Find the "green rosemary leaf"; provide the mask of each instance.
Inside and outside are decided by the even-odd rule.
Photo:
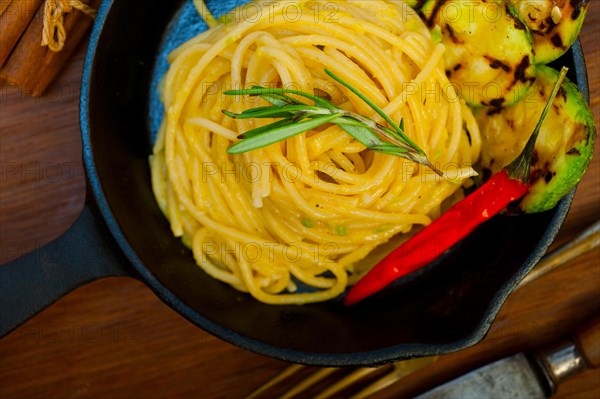
[[[330,122],[339,126],[351,136],[365,146],[370,149],[372,146],[384,143],[374,132],[362,123],[348,117],[341,117]]]
[[[260,96],[275,105],[280,105],[266,99],[268,98],[272,98],[276,100],[281,100],[285,99],[297,103],[303,104],[303,103],[286,94],[291,94],[303,97],[311,100],[318,106],[324,107],[328,109],[339,109],[334,104],[322,98],[309,93],[295,90],[280,88],[272,88],[256,87],[256,86],[250,89],[234,90],[223,91],[225,95],[243,95]]]
[[[385,112],[355,88],[328,70],[324,70],[327,74],[362,99],[388,123],[390,127],[379,124],[371,119],[355,113],[341,109],[323,97],[300,91],[281,88],[268,88],[256,86],[249,89],[224,91],[225,95],[241,95],[258,96],[273,105],[245,110],[240,115],[229,111],[223,111],[226,116],[239,119],[260,118],[280,118],[281,120],[247,131],[237,137],[242,140],[229,147],[228,153],[233,154],[241,153],[264,147],[316,128],[327,123],[336,124],[351,136],[371,150],[408,159],[429,167],[437,173],[442,174],[429,161],[425,153],[404,134],[404,118],[399,121],[398,127]],[[314,105],[306,104],[296,97],[302,97],[313,101]]]
[[[258,112],[264,110],[269,110],[274,108],[273,105],[267,105],[269,106],[264,106],[256,107],[244,110],[241,114],[245,114],[249,113]],[[281,107],[285,106],[285,104],[281,106]]]
[[[312,115],[323,115],[338,114],[340,113],[336,110],[325,109],[322,107],[307,105],[289,105],[279,108],[281,109],[295,114],[298,113],[304,113]]]
[[[285,103],[284,105],[275,107],[272,105],[257,107],[244,110],[241,114],[235,114],[238,115],[242,115],[259,114],[264,111],[270,111],[282,108],[283,107],[287,105]]]
[[[358,114],[346,113],[346,115],[355,120],[359,122],[369,129],[374,133],[388,140],[391,144],[414,151],[416,151],[415,149],[400,138],[395,131],[385,126],[379,124],[370,119]]]
[[[298,122],[288,125],[277,127],[266,132],[238,142],[230,146],[227,151],[230,154],[237,154],[261,148],[287,139],[296,135],[316,128],[331,121],[332,120],[340,116],[337,114],[330,114],[315,117],[311,119]]]
[[[340,78],[331,71],[325,68],[325,72],[336,81],[344,86],[356,95],[368,105],[384,119],[398,134],[402,139],[404,141],[417,152],[424,153],[409,137],[405,135],[402,129],[398,126],[395,123],[385,112],[368,98],[351,85]]]
[[[224,110],[222,112],[227,116],[236,119],[243,119],[266,118],[292,118],[295,114],[287,111],[283,111],[277,107],[272,106],[264,110],[259,110],[255,112],[246,112],[239,114]]]
[[[268,132],[270,130],[297,123],[297,121],[293,119],[284,119],[262,126],[249,130],[237,136],[238,139],[248,139],[255,136]]]
[[[268,94],[263,94],[259,95],[262,99],[276,106],[283,106],[295,104],[300,105],[308,105],[303,102],[299,100],[292,97],[277,93],[270,93]]]
[[[370,150],[381,152],[390,155],[406,157],[405,154],[409,152],[411,149],[403,148],[391,143],[384,142],[367,126],[365,124],[348,117],[342,117],[338,119],[330,122],[336,124],[346,131],[350,135],[367,147]],[[339,121],[343,119],[343,123]]]
[[[240,114],[229,113],[225,115],[238,119],[265,118],[290,118],[303,113],[311,115],[316,115],[331,114],[332,111],[318,107],[307,105],[286,105],[282,107],[270,106],[253,108],[244,111]]]
[[[395,144],[404,148],[415,148],[405,142],[404,138],[397,131],[390,128],[386,126],[380,125],[381,130],[382,130],[387,134],[386,138],[387,137]]]
[[[227,90],[222,93],[228,95],[248,95],[254,97],[259,96],[268,102],[276,106],[281,107],[286,105],[295,104],[303,104],[302,102],[296,99],[286,96],[278,94],[273,93],[269,94],[272,90],[261,86],[252,86],[252,89],[232,90]]]
[[[274,89],[277,90],[276,94],[281,94],[288,98],[293,98],[286,95],[287,94],[292,94],[296,95],[312,100],[315,104],[317,106],[323,107],[329,109],[339,109],[336,106],[327,100],[313,94],[307,93],[300,91],[288,89]]]
[[[369,147],[371,150],[380,152],[385,153],[390,155],[394,155],[405,154],[409,152],[409,150],[404,148],[399,147],[389,143],[382,143],[384,144],[380,144]]]
[[[232,112],[227,110],[222,110],[222,113],[231,118],[236,118],[236,117],[238,114]]]

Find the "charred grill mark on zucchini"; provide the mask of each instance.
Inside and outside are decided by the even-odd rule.
[[[510,5],[508,1],[504,0],[505,2],[505,14],[511,18],[512,18],[514,23],[514,27],[519,30],[527,30],[527,28],[525,24],[518,18],[518,14],[516,14],[511,9]]]
[[[531,33],[516,15],[508,0],[428,0],[419,12],[431,30],[438,29],[442,32],[442,42],[446,48],[444,55],[447,76],[452,79],[452,83],[461,90],[463,97],[470,105],[477,106],[481,105],[497,108],[515,103],[523,97],[534,80],[535,74],[535,64],[533,48],[533,39]]]
[[[589,4],[589,0],[565,0],[561,1],[551,0],[507,0],[517,11],[519,19],[532,31],[534,39],[534,47],[536,54],[536,64],[546,64],[558,58],[567,51],[579,35]]]
[[[448,33],[448,37],[452,40],[452,42],[458,45],[464,44],[465,43],[457,38],[455,33],[454,30],[450,24],[445,24],[442,33],[446,32]]]
[[[446,69],[445,72],[448,78],[450,78],[454,72],[455,72],[459,71],[462,67],[461,63],[457,64],[451,69]]]
[[[482,102],[482,104],[496,108],[501,108],[506,99],[502,98],[496,98],[494,99],[493,99],[488,102]]]
[[[551,36],[551,41],[554,46],[558,48],[565,49],[566,51],[566,49],[563,42],[561,37],[560,34],[555,34]]]
[[[510,66],[505,63],[501,60],[493,58],[489,56],[484,56],[490,63],[490,67],[493,69],[499,69],[499,68],[505,71],[506,72],[510,72],[511,69]]]
[[[435,24],[435,19],[437,18],[438,14],[441,9],[445,4],[448,0],[436,0],[431,14],[429,17],[425,16],[422,12],[419,12],[420,15],[425,22],[429,29],[433,28]],[[422,9],[424,5],[428,2],[428,0],[424,0],[422,5],[421,8]]]
[[[417,0],[415,4],[411,7],[416,10],[417,10],[421,9],[424,4],[425,4],[427,0]]]
[[[531,65],[530,58],[531,57],[525,56],[523,58],[517,67],[514,76],[513,85],[517,84],[517,82],[527,83],[531,83],[535,80],[535,76],[531,76],[527,73],[528,67],[529,69]]]
[[[511,208],[511,212],[526,213],[540,212],[551,208],[575,186],[585,171],[592,157],[595,135],[595,128],[593,116],[589,107],[582,95],[574,84],[565,79],[541,130],[531,159],[531,175],[532,187],[530,192],[518,205]],[[524,145],[533,127],[559,73],[548,66],[539,66],[536,80],[526,98],[521,102],[511,106],[488,110],[482,108],[474,110],[482,135],[482,153],[479,167],[483,170],[489,169],[490,174],[494,174],[511,161]]]

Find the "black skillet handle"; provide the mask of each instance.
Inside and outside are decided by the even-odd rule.
[[[112,237],[104,223],[90,204],[86,204],[79,217],[67,232],[54,241],[18,259],[0,266],[0,337],[4,336],[21,324],[72,290],[82,285],[100,278],[112,276],[132,276],[134,271]]]

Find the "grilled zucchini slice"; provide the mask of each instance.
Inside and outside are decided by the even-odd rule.
[[[526,24],[533,34],[535,57],[536,63],[546,64],[557,59],[567,51],[578,37],[589,6],[589,0],[509,0],[517,11],[520,19]]]
[[[509,105],[518,102],[525,94],[535,78],[535,70],[533,48],[533,39],[531,33],[517,17],[508,0],[474,0],[464,1],[428,0],[419,12],[431,30],[441,28],[442,42],[446,47],[445,57],[446,73],[466,101],[471,105],[480,105],[496,107]]]
[[[405,3],[412,8],[416,10],[420,9],[426,1],[427,0],[404,0],[404,4]]]
[[[578,88],[566,78],[542,126],[535,146],[531,166],[531,190],[512,211],[531,213],[541,212],[553,208],[563,196],[570,192],[582,177],[592,157],[595,135],[595,128],[593,114]],[[547,66],[538,66],[536,80],[525,98],[517,104],[496,110],[479,108],[475,113],[482,134],[482,153],[480,161],[484,176],[496,173],[511,162],[520,153],[533,130],[538,120],[559,75],[557,71]]]

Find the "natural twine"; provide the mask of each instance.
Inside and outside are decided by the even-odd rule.
[[[75,9],[79,10],[94,19],[97,11],[79,0],[46,0],[44,7],[44,14],[42,38],[41,46],[47,46],[51,50],[55,52],[61,51],[64,46],[67,36],[64,26],[64,15],[70,13]]]

